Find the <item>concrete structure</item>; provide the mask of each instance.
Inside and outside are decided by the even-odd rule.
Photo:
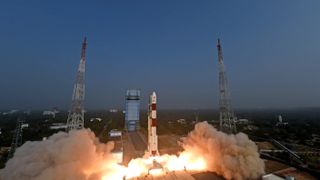
[[[125,100],[125,123],[125,129],[128,131],[135,131],[139,129],[139,123],[140,105],[140,92],[139,90],[131,89],[129,90],[127,90]]]

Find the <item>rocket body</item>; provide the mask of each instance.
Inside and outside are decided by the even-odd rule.
[[[150,156],[154,156],[159,155],[158,149],[158,145],[157,126],[157,112],[156,108],[157,100],[156,94],[154,91],[150,96],[149,102],[148,115],[148,149]]]

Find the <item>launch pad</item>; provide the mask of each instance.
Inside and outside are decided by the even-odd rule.
[[[129,179],[129,178],[125,180],[175,180],[179,179],[190,180],[224,180],[224,178],[212,172],[204,172],[183,170],[179,171],[169,171],[158,162],[151,162],[153,163],[149,169],[147,174]],[[142,149],[147,147],[147,140],[146,135],[139,131],[135,132],[126,133],[126,139],[124,142],[124,158],[125,162],[123,164],[127,166],[130,160],[135,158],[142,157],[146,149],[142,150]],[[173,154],[177,155],[182,149],[177,142],[181,137],[176,135],[158,135],[159,145],[159,154]]]
[[[175,180],[179,179],[188,180],[224,180],[226,179],[221,176],[217,175],[216,173],[210,172],[197,172],[179,171],[174,171],[170,172],[163,174],[156,176],[158,175],[151,175],[139,177],[136,177],[129,180]]]

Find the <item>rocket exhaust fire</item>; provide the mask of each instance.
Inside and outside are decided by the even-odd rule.
[[[239,133],[235,135],[228,135],[217,130],[206,122],[202,122],[195,125],[195,129],[186,136],[182,141],[183,150],[178,156],[165,154],[160,156],[154,156],[147,158],[142,158],[132,159],[127,166],[118,165],[116,161],[111,154],[113,147],[113,143],[102,144],[90,130],[83,130],[71,131],[68,133],[60,132],[51,136],[46,141],[34,142],[27,142],[16,150],[13,158],[8,161],[5,168],[0,171],[0,179],[20,180],[21,179],[35,179],[39,180],[46,179],[52,180],[56,179],[81,180],[120,180],[124,178],[128,179],[147,175],[149,173],[153,175],[160,175],[170,171],[211,171],[223,176],[227,179],[255,179],[264,173],[264,163],[259,157],[256,145],[243,133]],[[153,165],[153,159],[162,166],[164,170],[157,169],[149,171]]]

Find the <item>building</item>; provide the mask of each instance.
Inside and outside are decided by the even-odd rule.
[[[139,129],[139,120],[140,102],[140,90],[130,89],[131,90],[127,90],[125,100],[126,101],[125,104],[125,129],[128,131],[137,131],[135,130]]]
[[[110,109],[109,112],[112,113],[117,113],[118,111],[118,109]]]
[[[278,118],[278,123],[277,121],[276,126],[281,127],[287,126],[288,124],[288,122],[284,122],[283,119],[281,115],[279,115]]]
[[[22,130],[24,128],[29,128],[29,124],[28,123],[25,123],[21,124],[21,126]]]
[[[182,124],[186,124],[186,120],[184,119],[180,119],[176,121],[178,122],[176,123]]]
[[[102,118],[95,117],[97,118],[92,118],[91,117],[90,122],[97,121],[101,122],[102,120]]]
[[[51,117],[55,118],[55,112],[54,111],[50,111],[46,110],[47,111],[43,111],[42,115],[45,116],[53,116]]]
[[[52,123],[49,127],[49,129],[53,130],[66,129],[67,129],[68,125],[67,127],[67,124],[63,123]]]
[[[247,119],[238,119],[237,122],[239,124],[248,124],[249,122],[249,120]]]

